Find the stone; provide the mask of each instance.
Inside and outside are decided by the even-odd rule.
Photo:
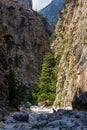
[[[26,113],[16,113],[13,115],[13,119],[14,119],[18,121],[28,121],[29,117],[30,116]]]
[[[61,130],[57,127],[53,128],[54,127],[48,127],[43,129],[44,130]]]
[[[46,126],[47,122],[47,120],[42,120],[44,121],[41,121],[34,125],[32,128],[37,128],[38,130],[38,128]]]
[[[47,120],[48,119],[48,115],[44,113],[42,114],[41,115],[40,113],[39,118],[43,120]]]
[[[87,130],[87,113],[86,111],[70,110],[59,110],[56,114],[54,113],[49,113],[49,110],[47,114],[46,112],[45,114],[44,109],[38,108],[38,113],[36,109],[36,114],[35,111],[29,111],[29,118],[28,122],[25,122],[26,119],[25,118],[26,116],[24,115],[28,115],[28,111],[27,113],[17,112],[11,115],[11,112],[9,116],[5,116],[4,119],[5,121],[0,123],[0,130],[5,130],[3,129],[10,130]],[[40,115],[40,113],[39,113],[40,109],[42,110]],[[16,118],[16,120],[14,120],[14,116]],[[13,115],[17,115],[15,116]],[[18,122],[19,121],[21,122]]]
[[[54,127],[59,125],[59,120],[55,120],[55,121],[50,122],[46,125],[50,127],[51,126],[53,126]]]
[[[20,112],[25,112],[26,111],[26,107],[24,103],[23,105],[19,105],[19,108]]]
[[[37,129],[32,129],[35,130],[39,130]]]
[[[9,123],[15,123],[17,121],[15,120],[14,120],[12,116],[5,116],[4,118],[4,122],[8,124]]]
[[[26,102],[26,106],[25,104],[26,108],[29,108],[29,110],[32,105],[30,102]]]
[[[13,129],[15,125],[16,124],[7,124],[5,127],[6,130],[8,129],[12,129],[13,130]]]
[[[3,129],[5,128],[5,124],[2,122],[0,122],[0,128]]]

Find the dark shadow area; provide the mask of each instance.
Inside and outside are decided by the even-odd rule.
[[[78,88],[73,99],[72,104],[72,108],[74,109],[83,110],[87,110],[87,92],[81,92],[83,91],[79,88]]]

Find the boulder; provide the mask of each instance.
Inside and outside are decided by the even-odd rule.
[[[45,107],[49,106],[48,103],[49,105],[48,100],[45,101],[40,102],[39,101],[38,106],[42,106]]]
[[[29,110],[32,105],[30,102],[26,102],[25,106],[27,107],[25,108],[29,108]]]
[[[41,121],[34,125],[32,128],[34,128],[38,129],[47,125],[47,120],[42,120],[44,121]]]
[[[42,114],[40,114],[39,117],[41,120],[47,120],[48,118],[48,114],[44,113]]]
[[[46,125],[50,127],[52,126],[53,127],[59,126],[59,120],[55,120],[50,122]]]
[[[28,121],[29,117],[30,116],[26,113],[16,113],[13,115],[13,119],[14,119],[18,121]]]

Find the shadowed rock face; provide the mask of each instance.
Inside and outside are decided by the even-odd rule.
[[[17,4],[8,0],[0,0],[0,7],[2,12],[3,10],[3,14],[0,13],[1,24],[0,24],[2,32],[2,38],[1,36],[2,46],[3,44],[7,52],[7,61],[9,65],[12,64],[14,65],[15,69],[18,73],[20,83],[22,83],[26,86],[32,86],[37,83],[37,80],[38,76],[41,66],[43,57],[49,50],[49,42],[47,34],[45,31],[43,23],[42,23],[40,18],[31,10],[26,10]],[[5,41],[5,45],[4,43]]]
[[[5,113],[5,109],[8,105],[8,88],[7,75],[6,70],[7,72],[7,67],[6,58],[7,58],[5,50],[1,45],[0,48],[0,114],[4,115]]]
[[[28,9],[30,9],[28,8],[32,9],[32,0],[13,0],[15,2]],[[12,0],[11,0],[11,1],[12,1]]]
[[[87,1],[85,0],[84,1],[84,3],[83,0],[69,0],[61,13],[59,20],[56,26],[55,32],[56,38],[52,45],[52,48],[54,52],[56,58],[58,58],[58,75],[56,89],[56,98],[54,104],[54,106],[66,107],[72,105],[73,97],[74,99],[75,94],[78,94],[77,98],[78,97],[83,93],[87,91],[87,50],[87,25]],[[78,90],[78,93],[75,92],[79,89],[81,90],[81,94]]]
[[[18,76],[20,84],[24,86],[24,92],[26,87],[28,87],[26,88],[32,87],[37,84],[38,76],[40,71],[43,58],[44,55],[50,50],[49,47],[49,42],[47,33],[45,31],[44,26],[40,18],[31,10],[27,10],[14,2],[10,0],[0,0],[0,44],[1,48],[0,49],[0,107],[7,103],[8,91],[7,77],[6,72],[8,72],[8,68],[11,64],[13,65],[15,70],[18,74]]]
[[[73,110],[74,109],[83,110],[87,110],[87,92],[85,92],[79,95],[81,96],[78,96],[78,91],[77,91],[72,103]],[[80,90],[79,89],[79,91],[80,91]]]

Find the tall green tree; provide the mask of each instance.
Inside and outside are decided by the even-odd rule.
[[[11,65],[9,68],[9,97],[10,105],[16,106],[17,107],[20,102],[20,87],[18,77],[16,71],[15,71],[13,66]]]
[[[38,87],[38,95],[37,95],[39,103],[40,101],[44,101],[48,100],[49,105],[53,105],[52,104],[55,98],[56,84],[56,80],[55,65],[56,63],[54,57],[52,53],[47,53],[49,54],[46,54],[43,60],[42,68],[39,80]]]

